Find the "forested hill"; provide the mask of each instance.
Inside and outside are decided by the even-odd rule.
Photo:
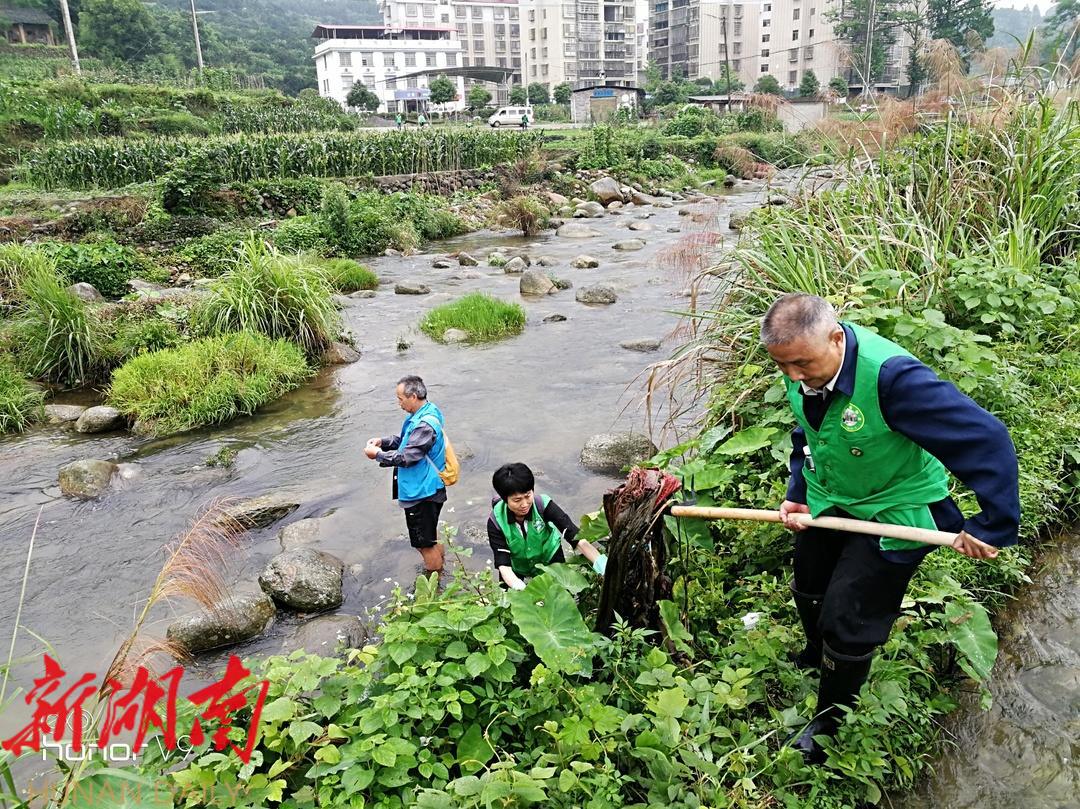
[[[241,73],[260,76],[266,84],[290,93],[316,86],[310,35],[317,22],[361,23],[381,20],[375,0],[197,0],[203,52],[207,67],[235,68]],[[81,52],[117,68],[136,69],[142,76],[160,74],[164,77],[184,73],[196,64],[190,16],[190,0],[68,0],[78,35]],[[61,17],[56,0],[6,0],[2,5],[44,8],[58,21]]]
[[[994,34],[986,43],[987,47],[1003,47],[1011,49],[1016,48],[1016,41],[1025,42],[1031,31],[1036,29],[1043,23],[1043,18],[1038,7],[1033,5],[1020,8],[1005,8],[997,7],[992,10],[992,16],[994,24]]]

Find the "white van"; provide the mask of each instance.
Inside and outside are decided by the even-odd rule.
[[[488,122],[491,127],[498,128],[501,126],[520,126],[522,121],[522,116],[527,116],[528,124],[532,125],[534,122],[532,107],[501,107],[494,114],[489,117]]]

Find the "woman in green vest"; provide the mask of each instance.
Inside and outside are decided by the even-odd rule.
[[[494,555],[494,565],[504,586],[519,590],[525,587],[523,579],[538,575],[538,565],[565,562],[562,546],[563,538],[590,562],[596,572],[603,575],[608,559],[586,540],[577,540],[578,528],[564,511],[548,497],[534,493],[535,479],[529,467],[521,462],[502,465],[494,474],[492,484],[497,493],[487,525],[488,540]]]

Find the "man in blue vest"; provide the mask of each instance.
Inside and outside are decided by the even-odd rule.
[[[832,306],[821,297],[794,292],[777,299],[764,318],[760,338],[783,374],[787,395],[798,425],[793,433],[789,484],[779,517],[795,533],[793,596],[808,642],[795,661],[803,668],[821,671],[816,716],[793,744],[810,762],[823,762],[825,754],[813,737],[834,735],[842,714],[841,706],[852,706],[869,672],[874,649],[885,642],[899,613],[906,588],[921,561],[936,546],[806,527],[791,518],[793,514],[832,515],[956,532],[953,549],[974,559],[994,559],[1000,547],[1016,544],[1020,514],[1017,458],[1005,425],[896,344],[859,325],[838,321]],[[981,512],[966,519],[949,495],[949,473],[975,493]]]
[[[404,510],[411,545],[421,553],[426,572],[442,572],[444,560],[443,546],[438,543],[438,518],[446,498],[446,489],[438,473],[445,466],[444,417],[438,407],[427,400],[427,389],[419,376],[407,376],[398,381],[396,393],[399,406],[408,414],[397,436],[370,439],[365,448],[365,456],[379,462],[380,466],[393,468],[392,496]]]

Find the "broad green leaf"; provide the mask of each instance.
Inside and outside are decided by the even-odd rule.
[[[272,722],[289,719],[296,715],[297,709],[297,704],[289,698],[281,697],[267,704],[264,708],[261,717],[262,721]]]
[[[946,604],[945,615],[948,638],[964,656],[961,665],[966,661],[968,665],[965,669],[976,679],[981,681],[988,678],[997,656],[998,640],[990,621],[988,613],[982,605],[968,599],[956,599]]]
[[[750,453],[768,446],[772,443],[772,436],[778,432],[777,428],[767,427],[749,427],[739,432],[715,449],[715,453],[723,455],[737,455]]]
[[[372,752],[372,759],[377,763],[386,767],[393,767],[396,761],[397,755],[391,745],[387,744],[383,744],[376,747]]]
[[[606,516],[603,511],[597,511],[582,516],[580,523],[580,529],[577,538],[580,540],[585,540],[593,543],[610,535],[610,529],[607,523]]]
[[[657,693],[648,699],[648,705],[658,717],[677,719],[681,717],[683,712],[689,704],[689,700],[683,691],[681,687],[675,687]]]
[[[565,564],[558,563],[550,565],[540,565],[539,567],[554,578],[557,582],[574,595],[589,587],[589,581],[578,567]]]
[[[341,776],[341,785],[347,795],[351,794],[364,790],[371,784],[374,779],[374,770],[357,766],[353,766],[343,772]]]
[[[711,428],[701,435],[699,442],[699,448],[701,453],[706,455],[711,454],[715,447],[731,433],[732,428],[730,424],[722,423]]]
[[[479,724],[473,723],[468,728],[459,741],[457,749],[457,760],[463,772],[472,773],[481,769],[494,756],[494,750],[488,741],[484,738],[482,730]]]
[[[322,726],[314,722],[308,721],[302,721],[290,724],[288,731],[288,735],[297,746],[301,743],[322,733]]]
[[[479,676],[489,668],[492,664],[490,658],[483,652],[472,652],[465,661],[465,666],[471,676],[475,678]]]
[[[693,637],[682,623],[678,607],[671,600],[660,600],[658,604],[661,619],[665,632],[676,648],[687,654],[692,654],[691,644]]]
[[[511,611],[514,621],[522,635],[533,647],[544,664],[554,671],[565,673],[591,673],[591,658],[599,637],[586,626],[572,597],[550,574],[546,573],[531,580],[524,590],[510,592]]]

